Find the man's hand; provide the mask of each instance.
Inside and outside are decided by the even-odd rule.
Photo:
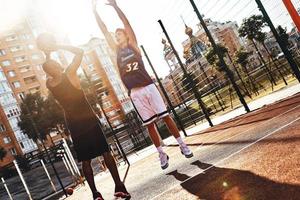
[[[116,7],[117,5],[116,0],[108,0],[107,6],[108,5],[109,5],[113,7]]]

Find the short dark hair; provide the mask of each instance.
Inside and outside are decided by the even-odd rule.
[[[48,60],[47,61],[43,63],[42,67],[44,71],[44,72],[48,73],[47,67],[48,69],[50,69],[48,68],[54,65],[58,65],[56,64],[61,65],[59,63],[54,60],[50,59]]]

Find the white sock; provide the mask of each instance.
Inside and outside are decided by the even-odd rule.
[[[160,147],[157,147],[157,151],[160,153],[164,153],[162,146],[158,146]]]
[[[180,146],[184,145],[185,144],[182,139],[183,138],[180,137],[176,138],[177,141]]]

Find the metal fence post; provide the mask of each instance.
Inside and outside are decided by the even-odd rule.
[[[8,197],[9,195],[10,200],[13,200],[12,195],[11,195],[9,190],[3,177],[1,177],[1,179],[6,191],[7,191]]]
[[[211,127],[213,126],[213,124],[211,120],[205,104],[204,103],[201,98],[201,96],[197,88],[196,89],[196,84],[194,80],[190,77],[190,75],[186,70],[175,48],[164,26],[161,20],[157,20],[160,25],[171,47],[177,60],[179,65],[181,68],[183,72],[185,77],[187,78],[191,85],[193,93],[194,93],[195,97],[196,98],[201,109],[204,114],[206,119]]]
[[[260,0],[255,0],[259,9],[262,13],[264,18],[268,24],[274,36],[286,58],[297,79],[300,83],[300,71],[291,53],[287,47],[283,42],[280,37],[269,16]]]
[[[21,171],[19,168],[18,164],[16,160],[13,161],[13,162],[17,170],[19,176],[23,185],[28,196],[30,200],[32,200],[32,197],[25,181]]]
[[[232,85],[238,96],[240,101],[244,107],[247,112],[250,112],[250,110],[240,90],[238,86],[235,82],[234,80],[232,71],[229,69],[222,56],[219,49],[216,44],[212,36],[205,23],[202,16],[199,11],[194,2],[194,0],[190,0],[190,2],[196,14],[199,19],[201,24],[204,29],[209,40],[218,56],[221,66],[223,67]]]

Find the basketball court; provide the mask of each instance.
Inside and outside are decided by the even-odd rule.
[[[299,130],[300,126],[300,93],[296,95],[269,105],[250,113],[234,118],[216,126],[194,134],[186,138],[186,141],[194,152],[194,158],[187,159],[181,155],[175,141],[169,139],[165,148],[170,158],[170,167],[163,171],[161,171],[156,151],[131,165],[126,182],[128,189],[132,195],[132,199],[142,200],[151,199],[162,200],[184,199],[188,200],[201,199],[300,199],[300,172],[299,168],[300,136]],[[113,199],[114,186],[109,172],[96,176],[96,183],[105,199]],[[83,199],[92,198],[87,185],[75,190],[74,194],[66,199]],[[121,166],[121,176],[126,172],[126,166]]]

